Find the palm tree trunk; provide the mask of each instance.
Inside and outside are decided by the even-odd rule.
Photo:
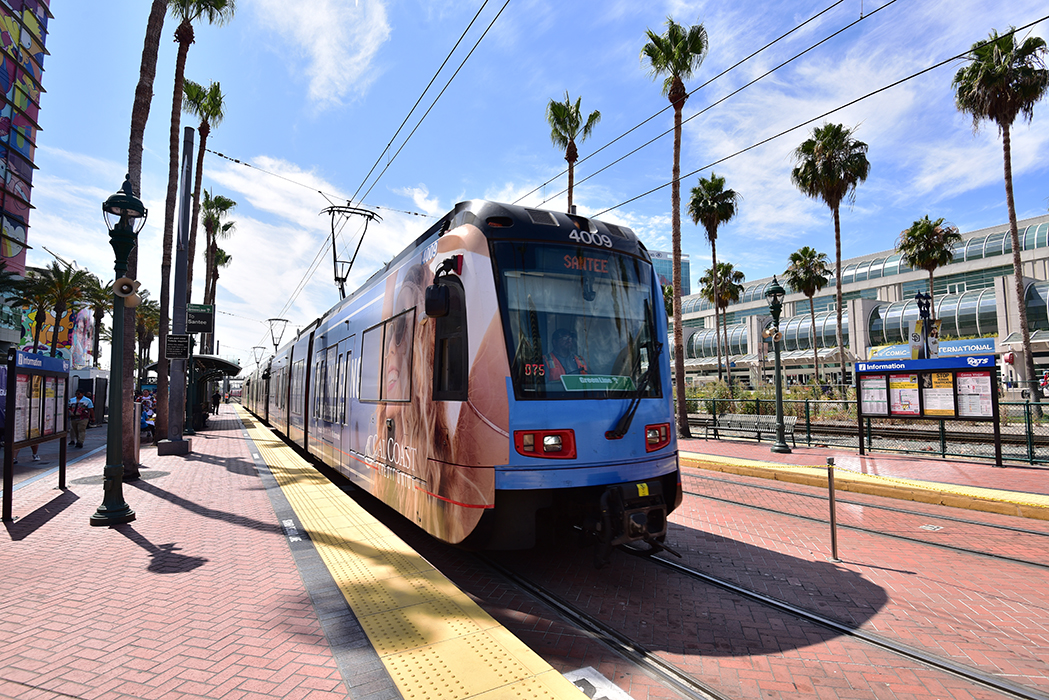
[[[688,422],[685,383],[685,373],[681,308],[681,236],[680,213],[680,152],[682,125],[682,110],[684,98],[675,100],[672,89],[671,99],[674,106],[674,137],[672,183],[672,217],[674,308],[675,381],[675,390],[677,398],[678,433],[681,438],[692,438]]]
[[[722,324],[724,331],[725,364],[726,380],[728,385],[730,398],[733,398],[733,389],[731,369],[731,348],[729,343],[729,339],[727,331],[727,309],[722,309]]]
[[[134,192],[141,197],[141,167],[144,133],[150,110],[160,40],[167,8],[167,0],[153,0],[148,19],[141,60],[139,81],[136,87],[130,130],[128,164],[128,175]],[[135,337],[136,309],[124,306],[124,327],[126,331],[122,339],[112,338],[112,343],[120,343],[122,358],[122,375],[123,399],[120,406],[106,408],[111,413],[116,410],[121,411],[122,425],[129,426],[133,423],[134,413],[131,398],[135,381]],[[133,431],[125,430],[122,435],[121,450],[125,480],[138,478],[138,465],[135,453],[135,437]],[[138,252],[137,247],[129,254],[127,275],[133,279],[137,277],[137,266]]]
[[[576,159],[576,151],[574,142],[570,142],[566,157],[568,164],[568,192],[567,190],[568,199],[567,210],[569,214],[573,213],[574,170],[574,163]]]
[[[55,308],[55,314],[56,320],[52,330],[52,335],[50,353],[50,357],[56,357],[57,351],[58,334],[61,326],[61,320],[64,315],[65,309]]]
[[[1025,366],[1030,393],[1035,403],[1040,403],[1041,391],[1036,382],[1034,361],[1031,345],[1024,290],[1020,243],[1018,233],[1012,179],[1011,156],[1011,143],[1010,124],[1001,125],[1003,137],[1004,174],[1013,258],[1015,291],[1018,305],[1020,326],[1022,338]],[[1036,405],[1035,410],[1038,417],[1042,415],[1041,407]]]
[[[101,313],[94,313],[94,320],[93,347],[92,351],[93,357],[93,364],[95,368],[99,368],[99,349],[101,328],[104,315],[104,311]],[[99,416],[99,420],[101,420],[101,416]]]
[[[934,291],[933,287],[934,283],[934,270],[929,270],[929,278],[930,316],[930,322],[935,321],[935,306]]]
[[[722,368],[722,348],[719,334],[720,322],[720,318],[719,314],[720,310],[718,284],[717,260],[716,255],[716,239],[708,234],[712,250],[712,275],[711,275],[715,314],[715,340],[718,369],[718,381],[722,381],[723,377]]]
[[[838,350],[838,361],[840,370],[841,392],[842,399],[847,396],[846,379],[846,363],[844,351],[843,327],[841,254],[840,218],[838,206],[832,208],[835,233],[835,243],[836,265],[835,269],[836,287],[836,338]]]
[[[210,127],[207,121],[202,121],[198,131],[200,140],[196,168],[192,207],[192,219],[187,251],[187,282],[186,287],[187,303],[191,303],[196,236],[199,217],[200,203],[200,195],[202,184],[202,173],[207,139],[210,132]]]
[[[168,391],[169,383],[168,370],[169,364],[166,355],[166,344],[170,314],[170,284],[174,223],[178,181],[179,131],[186,58],[193,38],[192,24],[184,21],[175,32],[178,46],[169,137],[169,176],[166,199],[161,276],[159,343],[157,374],[158,378],[155,431],[159,439],[165,439],[168,434]]]
[[[809,295],[810,307],[810,313],[812,333],[812,340],[814,355],[814,362],[815,380],[819,383],[820,379],[819,372],[818,345],[815,327],[815,317],[813,296]]]

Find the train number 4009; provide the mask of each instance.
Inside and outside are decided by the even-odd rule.
[[[612,248],[614,244],[612,240],[608,235],[596,233],[591,233],[587,231],[577,231],[573,230],[568,236],[570,240],[584,244]]]

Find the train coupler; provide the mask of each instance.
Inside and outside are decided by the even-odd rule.
[[[601,568],[608,564],[613,547],[643,541],[659,551],[666,549],[679,556],[657,540],[666,535],[667,521],[667,507],[662,495],[661,485],[659,481],[612,485],[605,489],[599,500],[600,517],[596,529],[598,543],[595,555],[595,568]]]

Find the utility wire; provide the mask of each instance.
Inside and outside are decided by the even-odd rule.
[[[810,18],[742,59],[700,85],[686,95],[686,100],[697,92],[762,52],[810,23],[846,0],[838,0],[826,8]],[[662,114],[674,106],[669,103],[667,106],[594,151],[594,152],[577,161],[578,165],[583,163]],[[513,204],[518,204],[525,198],[555,181],[567,173],[567,167],[558,174],[517,199]]]
[[[986,41],[910,75],[852,100],[837,107],[784,130],[681,176],[678,180],[683,180],[730,159],[766,144],[785,135],[883,92],[891,89],[952,62],[964,58],[974,50],[993,42]],[[595,218],[670,186],[674,181],[670,181],[596,213]],[[1005,36],[1024,30],[1049,19],[1049,14],[1039,19],[1000,35]]]
[[[872,17],[886,7],[896,2],[898,0],[890,0],[867,14],[837,30],[834,34],[824,38],[759,76],[753,80],[733,90],[721,99],[708,105],[682,122],[682,126],[724,102],[759,81],[766,79],[776,71],[804,56],[810,51],[838,36],[864,20]],[[670,128],[612,162],[577,181],[576,185],[581,185],[594,176],[624,161],[630,156],[658,141],[664,136],[674,131]],[[543,204],[569,190],[565,189],[543,200]]]

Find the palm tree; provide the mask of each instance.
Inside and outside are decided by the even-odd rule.
[[[32,271],[27,271],[26,276],[17,282],[8,301],[14,307],[28,308],[34,312],[32,329],[33,335],[33,353],[39,349],[39,338],[45,322],[45,317],[49,302],[46,287],[41,277]]]
[[[989,41],[974,44],[969,52],[970,63],[958,70],[951,85],[956,89],[956,105],[959,110],[972,115],[974,132],[983,119],[995,122],[1002,136],[1005,186],[1013,257],[1014,277],[1027,379],[1033,382],[1035,374],[1023,284],[1020,243],[1017,228],[1012,179],[1011,150],[1011,126],[1019,115],[1029,122],[1033,119],[1033,107],[1049,91],[1049,73],[1045,66],[1046,42],[1039,37],[1030,37],[1018,45],[1012,30],[1002,37],[992,29]],[[1033,391],[1034,398],[1038,403],[1040,391]]]
[[[186,80],[184,84],[184,92],[185,102],[183,106],[184,111],[201,119],[198,131],[200,139],[198,150],[193,196],[192,221],[188,243],[187,292],[187,304],[191,298],[197,226],[200,208],[200,198],[202,182],[202,173],[207,140],[212,126],[220,124],[224,117],[223,97],[219,82],[212,82],[207,89],[192,81]]]
[[[88,272],[81,270],[76,270],[71,267],[61,266],[55,260],[49,267],[44,269],[40,279],[50,307],[54,310],[55,323],[52,329],[50,356],[55,357],[57,353],[57,347],[58,335],[65,313],[82,300],[82,290],[87,284]]]
[[[178,44],[169,135],[169,170],[166,197],[161,270],[159,346],[156,433],[165,437],[168,432],[168,363],[165,351],[170,315],[170,279],[175,211],[177,195],[179,154],[179,132],[182,103],[185,65],[190,46],[194,41],[193,22],[202,19],[211,24],[223,24],[234,16],[235,0],[169,0],[169,6],[179,23],[175,33],[175,39]]]
[[[791,182],[806,195],[815,199],[822,199],[832,212],[835,231],[836,327],[838,358],[844,395],[846,368],[842,323],[843,303],[842,303],[840,206],[843,201],[854,202],[856,185],[865,181],[869,174],[870,166],[866,156],[868,145],[853,138],[853,131],[839,124],[828,124],[814,129],[812,137],[801,144],[794,152],[793,156],[798,165],[791,171]]]
[[[92,352],[94,366],[99,367],[99,346],[103,320],[106,313],[111,313],[113,309],[113,294],[109,285],[104,285],[96,275],[89,275],[83,290],[84,301],[92,308],[94,319],[93,347]]]
[[[818,339],[816,335],[816,329],[814,307],[814,295],[826,286],[830,272],[827,266],[828,260],[827,255],[808,246],[805,246],[790,255],[790,265],[784,274],[784,282],[795,291],[801,291],[810,301],[810,317],[813,336],[814,370],[814,377],[819,381]]]
[[[744,290],[743,283],[745,279],[744,273],[735,269],[731,263],[717,263],[718,275],[714,278],[718,288],[717,305],[721,313],[724,338],[726,377],[731,398],[733,393],[730,360],[731,352],[728,339],[726,306],[739,302]]]
[[[694,224],[698,225],[702,223],[712,250],[712,269],[718,269],[716,250],[717,231],[720,225],[732,219],[737,213],[737,206],[741,196],[732,189],[725,190],[725,179],[712,172],[709,179],[700,178],[699,185],[692,189],[688,209],[689,214]],[[715,275],[712,279],[713,285],[713,298],[720,299],[717,287],[719,279]],[[721,379],[721,367],[720,344],[718,342],[718,374]],[[718,323],[718,305],[715,303],[715,327]]]
[[[685,398],[683,334],[681,324],[681,251],[680,200],[680,159],[682,112],[688,94],[683,83],[700,67],[708,49],[707,31],[699,24],[690,27],[679,25],[668,17],[664,34],[660,35],[646,28],[647,42],[641,52],[642,63],[647,59],[653,77],[664,77],[663,92],[674,108],[674,141],[671,198],[672,214],[674,310],[673,318],[674,334],[675,382],[679,436],[691,437],[687,419],[687,408]]]
[[[220,248],[216,247],[212,268],[212,282],[211,286],[212,296],[212,303],[214,303],[217,288],[217,284],[219,277],[219,269],[227,267],[231,264],[233,257]]]
[[[141,169],[144,134],[149,115],[152,98],[160,40],[169,0],[152,0],[142,52],[139,80],[136,89],[131,117],[128,159],[128,177],[135,194],[141,197]],[[120,344],[122,356],[122,375],[119,379],[125,391],[121,405],[123,426],[133,425],[133,407],[129,392],[134,382],[135,333],[136,309],[124,306],[124,337],[115,341]],[[134,431],[126,430],[122,433],[121,452],[125,478],[136,479],[138,475]],[[127,276],[137,278],[138,251],[137,247],[129,254]]]
[[[211,283],[215,276],[214,269],[218,239],[226,239],[235,231],[235,221],[223,221],[235,208],[237,204],[233,199],[220,195],[214,195],[204,190],[202,208],[202,221],[206,232],[208,256],[206,270],[204,304],[214,304],[215,290]]]
[[[550,101],[546,111],[546,117],[551,129],[551,138],[553,145],[565,151],[565,159],[568,163],[568,213],[573,213],[574,164],[578,158],[576,138],[581,142],[590,136],[594,128],[601,118],[600,112],[596,110],[590,113],[584,125],[582,121],[581,98],[577,98],[576,103],[572,104],[567,90],[564,102]]]
[[[934,272],[938,267],[948,265],[953,259],[953,247],[961,241],[961,236],[957,227],[945,223],[942,217],[932,222],[927,215],[901,232],[896,244],[896,249],[913,269],[925,269],[929,274],[929,290],[931,321],[936,319],[933,287]]]

